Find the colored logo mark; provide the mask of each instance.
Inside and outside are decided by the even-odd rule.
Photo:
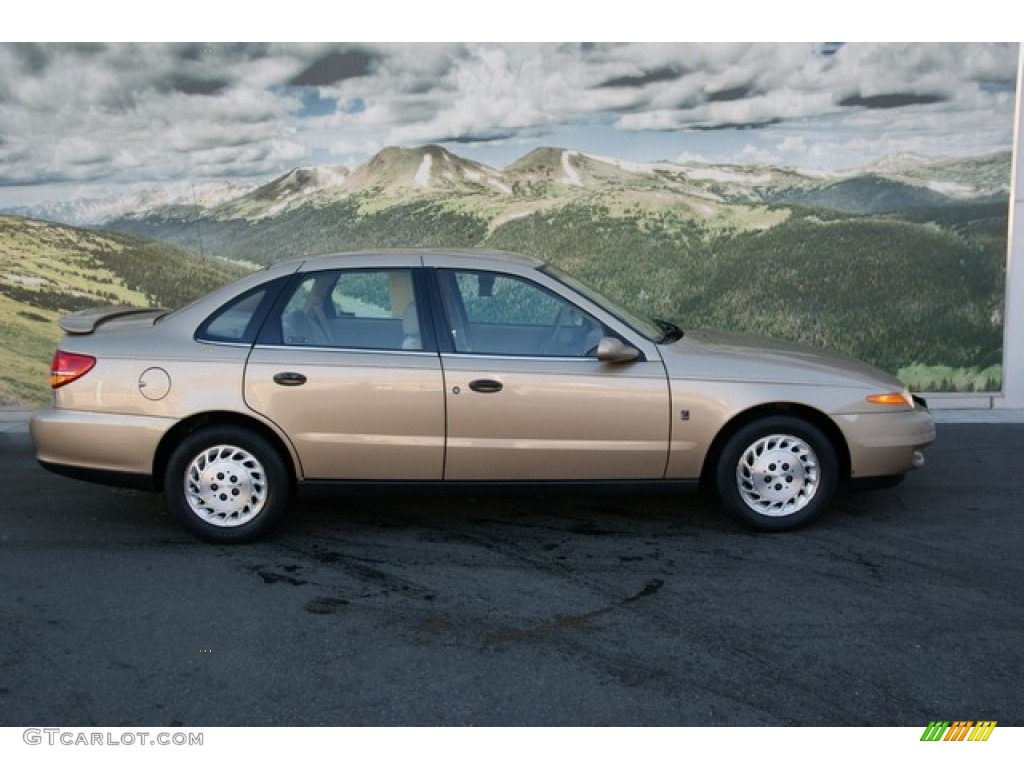
[[[997,724],[997,721],[930,721],[921,737],[920,741],[987,741]]]

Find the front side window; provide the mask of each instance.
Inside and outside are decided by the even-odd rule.
[[[390,350],[424,350],[412,272],[407,269],[357,270],[325,271],[309,274],[300,281],[285,304],[280,320],[282,341],[285,345]]]
[[[664,331],[658,327],[655,322],[640,317],[586,284],[550,265],[545,265],[542,269],[545,273],[566,285],[600,306],[650,341],[656,342],[664,335]]]
[[[593,357],[604,329],[601,324],[573,304],[533,282],[513,275],[487,272],[448,270],[441,273],[441,286],[455,352],[522,356]]]

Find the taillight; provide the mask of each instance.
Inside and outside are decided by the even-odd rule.
[[[50,381],[51,388],[55,389],[65,385],[81,377],[93,368],[96,363],[96,358],[90,356],[66,352],[58,349],[55,353],[51,364]]]

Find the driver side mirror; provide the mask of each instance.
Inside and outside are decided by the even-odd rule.
[[[618,338],[606,336],[600,339],[597,349],[597,357],[599,361],[609,363],[622,363],[634,361],[640,356],[640,352],[635,348],[625,344]]]

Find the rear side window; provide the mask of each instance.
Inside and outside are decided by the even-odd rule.
[[[268,297],[269,287],[263,286],[239,296],[219,309],[204,322],[197,331],[196,338],[200,340],[218,342],[251,343],[255,337],[261,319],[266,307]]]
[[[420,311],[417,304],[413,270],[402,268],[369,269],[357,268],[310,273],[297,284],[283,306],[279,323],[281,343],[287,346],[304,346],[351,349],[421,351],[425,349],[420,330]]]

